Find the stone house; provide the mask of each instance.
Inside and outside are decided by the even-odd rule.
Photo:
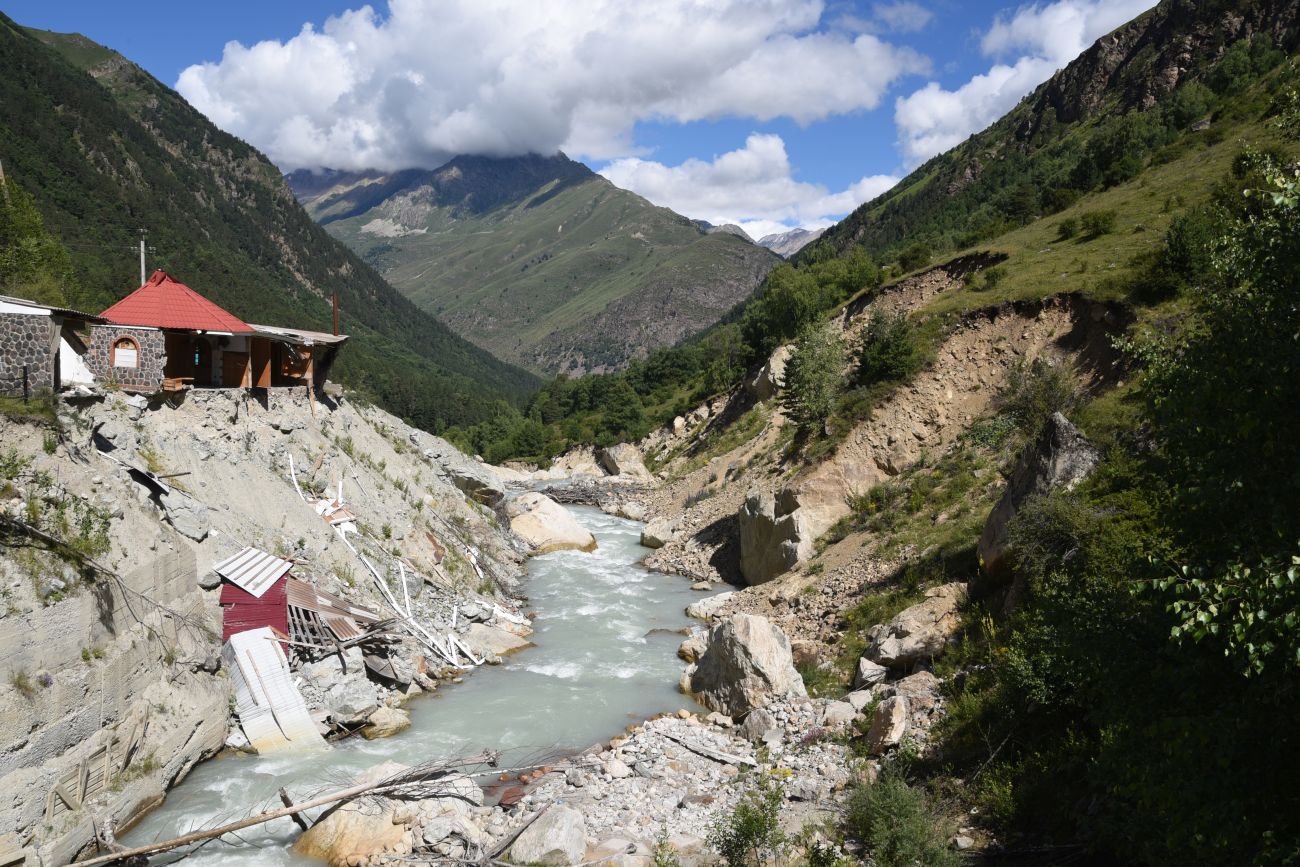
[[[94,382],[94,377],[87,358],[88,351],[86,327],[106,323],[103,318],[73,310],[0,295],[0,394],[24,397],[42,391],[56,391],[61,388]]]
[[[162,271],[156,271],[143,286],[102,312],[103,323],[91,327],[88,360],[96,378],[127,390],[146,393],[179,391],[189,388],[266,388],[323,384],[339,349],[348,337],[341,335],[247,323]]]

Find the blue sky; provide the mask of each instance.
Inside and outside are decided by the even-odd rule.
[[[754,236],[792,225],[823,226],[886,188],[915,165],[987,125],[1092,41],[1152,5],[1154,0],[1052,0],[1035,4],[941,0],[731,0],[705,5],[696,0],[568,0],[562,5],[508,0],[394,0],[375,3],[371,12],[349,2],[91,3],[8,0],[2,10],[23,25],[84,34],[116,49],[186,96],[216,122],[264,150],[284,169],[321,166],[386,169],[439,163],[456,152],[506,153],[563,148],[619,184],[695,218],[742,223]]]

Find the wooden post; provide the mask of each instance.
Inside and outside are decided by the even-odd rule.
[[[332,293],[333,333],[336,337],[340,334],[339,318],[339,309],[337,292]]]
[[[278,793],[281,801],[285,807],[293,809],[294,805],[285,787],[280,787]],[[295,812],[290,815],[293,820],[305,833],[310,827],[300,813]]]

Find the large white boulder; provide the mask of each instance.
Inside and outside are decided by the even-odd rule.
[[[588,530],[581,525],[569,510],[549,497],[537,492],[528,492],[519,495],[508,502],[506,508],[511,530],[527,544],[534,555],[555,551],[575,549],[585,551],[593,551],[597,546],[596,540]]]
[[[763,584],[792,569],[812,555],[815,540],[804,525],[803,516],[800,511],[783,512],[772,494],[758,492],[749,494],[738,513],[740,544],[740,572],[749,585]]]
[[[646,524],[641,533],[640,544],[648,548],[657,549],[676,539],[676,533],[673,522],[661,517],[656,517]]]
[[[346,867],[366,863],[381,855],[403,856],[411,851],[413,839],[409,811],[399,811],[397,801],[381,796],[348,803],[319,820],[298,838],[292,848],[299,854],[327,862],[332,867]],[[356,777],[357,783],[374,783],[406,770],[408,766],[388,762],[371,768]]]
[[[686,607],[685,614],[692,618],[707,621],[712,620],[720,611],[726,605],[735,597],[737,591],[728,591],[696,601]]]
[[[461,638],[476,655],[485,657],[505,655],[517,650],[530,646],[530,641],[513,632],[483,623],[471,623]]]
[[[807,693],[801,677],[795,668],[788,639],[780,629],[762,616],[736,614],[720,621],[710,630],[707,647],[690,675],[688,688],[698,701],[711,709],[737,718],[780,697],[806,697]]]
[[[624,477],[632,480],[650,482],[653,478],[644,463],[643,457],[636,447],[627,443],[621,443],[616,445],[600,449],[596,453],[597,462],[609,475]]]
[[[931,659],[942,654],[960,627],[960,607],[967,597],[966,584],[955,582],[932,588],[927,592],[925,600],[902,611],[887,624],[874,626],[869,632],[872,642],[864,655],[867,659],[887,668],[907,666],[919,661]]]
[[[785,368],[794,348],[793,344],[787,344],[778,347],[754,377],[745,383],[746,390],[759,402],[771,399],[784,385]]]
[[[567,806],[556,805],[550,807],[520,834],[510,848],[510,859],[513,863],[523,865],[575,865],[582,862],[586,849],[586,834],[583,815],[578,811]]]

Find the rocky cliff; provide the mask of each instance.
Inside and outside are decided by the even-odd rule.
[[[107,392],[60,404],[51,418],[0,418],[0,491],[0,733],[0,829],[0,850],[26,848],[45,864],[65,864],[99,834],[120,830],[163,797],[165,790],[227,741],[231,685],[219,659],[221,618],[212,566],[249,544],[292,560],[297,579],[383,613],[387,604],[375,578],[304,498],[341,493],[358,526],[347,538],[397,588],[397,563],[426,580],[407,583],[419,621],[443,629],[447,599],[475,603],[476,620],[491,620],[493,604],[510,606],[503,592],[514,586],[523,553],[492,509],[505,495],[495,476],[445,443],[379,410],[341,398],[311,400],[303,389],[276,389],[257,396],[237,390],[197,390],[171,403]],[[364,678],[331,695],[339,673],[312,669],[303,688],[309,703],[339,715],[346,704],[364,715],[402,696]],[[393,646],[395,665],[411,669],[406,695],[436,686],[442,661],[408,636]],[[495,628],[461,618],[462,635],[478,656],[492,654],[477,638]]]

